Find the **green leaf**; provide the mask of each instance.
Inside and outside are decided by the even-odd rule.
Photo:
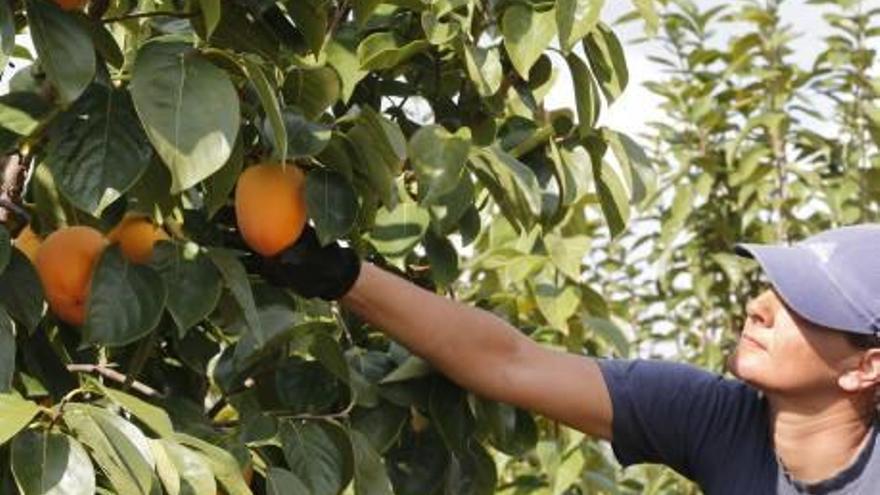
[[[457,279],[460,273],[458,254],[453,244],[445,237],[439,236],[430,229],[426,234],[424,243],[426,252],[431,268],[431,274],[434,281],[441,286],[448,286]]]
[[[48,114],[51,108],[47,102],[37,93],[21,92],[13,92],[0,96],[0,127],[1,127],[21,136],[27,136],[34,132]]]
[[[431,419],[449,450],[455,452],[465,451],[475,425],[474,419],[468,406],[466,392],[451,382],[443,378],[438,378],[431,389],[429,400],[429,410]]]
[[[238,462],[229,452],[215,445],[195,437],[181,433],[175,433],[175,440],[179,443],[196,451],[210,468],[225,493],[229,495],[253,495],[242,475],[242,469]]]
[[[244,146],[241,139],[237,139],[227,163],[218,171],[203,182],[205,193],[204,201],[209,217],[213,217],[220,209],[228,203],[230,194],[233,190],[244,164]],[[164,169],[162,172],[167,173]]]
[[[527,80],[532,66],[550,44],[556,34],[555,9],[551,9],[540,12],[532,9],[525,5],[517,3],[506,8],[502,20],[502,31],[504,39],[504,46],[513,65],[522,78]]]
[[[245,268],[231,251],[215,248],[208,251],[208,256],[217,268],[230,291],[244,313],[245,320],[255,341],[257,347],[262,347],[267,340],[258,315],[251,286],[249,282]]]
[[[583,41],[584,48],[594,74],[609,104],[613,102],[623,91],[626,87],[629,79],[627,66],[622,46],[613,31],[606,25],[600,22],[596,27]]]
[[[179,477],[180,495],[210,495],[218,492],[217,484],[213,472],[204,457],[172,440],[162,439],[159,443],[169,459]]]
[[[13,12],[8,1],[2,1],[0,4],[0,76],[4,73],[9,59],[12,54],[15,47],[15,28]]]
[[[153,479],[152,474],[155,464],[147,439],[134,425],[107,410],[81,403],[71,403],[66,406],[63,420],[79,441],[88,447],[92,457],[118,493],[150,495]]]
[[[347,135],[359,159],[359,165],[364,169],[356,169],[367,181],[386,207],[393,208],[393,179],[401,170],[407,153],[405,137],[397,124],[391,121],[370,107],[364,107],[358,117],[355,125],[349,130]]]
[[[281,163],[285,163],[288,155],[288,138],[285,123],[282,118],[280,105],[273,85],[269,80],[256,57],[244,55],[239,59],[242,67],[255,88],[267,117],[266,125],[271,128],[272,142],[275,153],[275,158]]]
[[[573,449],[566,453],[562,461],[555,470],[553,477],[553,495],[559,495],[564,494],[573,484],[578,483],[584,470],[585,460],[579,449]]]
[[[134,342],[151,332],[159,323],[168,296],[160,274],[148,266],[129,263],[122,255],[118,245],[112,245],[103,252],[96,266],[92,279],[85,323],[83,329],[83,343],[111,346],[121,346]]]
[[[285,43],[273,32],[271,27],[262,16],[253,14],[260,9],[254,3],[224,2],[220,0],[222,11],[217,24],[210,36],[210,43],[213,48],[223,48],[235,53],[251,53],[280,64],[286,55],[282,53]],[[190,18],[191,25],[202,39],[208,39],[206,20],[203,15]]]
[[[396,495],[425,495],[425,487],[435,487],[436,493],[443,493],[444,477],[448,471],[450,455],[434,429],[430,428],[420,433],[408,435],[408,441],[398,443],[386,456],[389,475],[392,481]],[[446,491],[444,495],[452,495],[456,493]]]
[[[427,205],[433,203],[438,197],[450,193],[457,186],[469,154],[471,143],[470,130],[465,126],[453,134],[438,125],[429,125],[420,128],[410,139],[408,146],[408,154],[419,182],[420,200],[422,204]]]
[[[128,92],[93,83],[72,106],[54,121],[50,131],[50,138],[46,162],[52,172],[56,184],[66,198],[78,208],[95,216],[100,216],[106,207],[118,199],[135,184],[151,163],[152,149],[135,111]]]
[[[108,397],[128,411],[155,432],[162,437],[169,437],[173,435],[174,431],[171,421],[167,413],[161,408],[146,402],[138,398],[121,391],[105,387],[101,389]]]
[[[179,335],[185,335],[186,331],[205,318],[216,308],[222,292],[222,279],[219,271],[204,252],[199,251],[195,245],[180,246],[167,242],[159,242],[154,247],[152,266],[160,273],[168,293],[167,307],[179,330]]]
[[[63,103],[68,104],[76,100],[94,78],[96,67],[95,51],[89,34],[71,13],[63,11],[55,2],[43,0],[27,0],[26,4],[28,23],[32,39],[43,69],[57,91]]]
[[[10,234],[6,227],[4,225],[0,225],[0,274],[2,274],[9,262],[12,250],[12,242]]]
[[[220,22],[222,13],[222,4],[221,0],[198,0],[201,12],[204,19],[206,36],[209,39]]]
[[[362,25],[369,19],[373,12],[380,3],[382,3],[382,0],[354,0],[353,3],[355,14],[355,18],[358,24]]]
[[[125,57],[111,32],[107,28],[103,23],[91,21],[84,16],[80,16],[77,20],[85,27],[91,38],[98,55],[102,58],[111,66],[120,70],[125,62]]]
[[[83,447],[76,440],[62,433],[52,433],[45,431],[26,430],[12,441],[11,456],[12,470],[21,495],[94,495],[96,486],[95,473],[91,460]]]
[[[656,175],[647,156],[641,146],[626,134],[603,129],[603,135],[620,165],[628,187],[631,191],[631,204],[638,204],[653,194],[656,189]]]
[[[658,242],[665,246],[670,246],[684,225],[694,208],[694,192],[692,187],[687,183],[676,188],[675,195],[673,199],[672,204],[668,211],[669,215],[663,221]]]
[[[410,414],[406,408],[398,406],[382,400],[376,407],[364,408],[355,408],[351,417],[351,426],[367,437],[375,450],[381,453],[385,452],[395,444],[400,437],[403,427],[407,424]]]
[[[131,93],[139,116],[155,149],[171,172],[173,194],[187,189],[202,181],[223,166],[229,158],[239,130],[240,117],[238,96],[227,74],[209,62],[188,44],[179,42],[151,41],[140,47],[132,71]]]
[[[564,237],[554,234],[546,234],[543,239],[549,255],[555,266],[573,282],[578,283],[581,278],[581,267],[583,258],[587,255],[587,251],[590,245],[590,239],[586,236],[580,236]]]
[[[327,3],[326,0],[294,0],[285,3],[291,16],[298,27],[304,35],[312,52],[317,55],[321,53],[328,27]]]
[[[433,45],[444,45],[452,41],[462,33],[461,24],[458,22],[442,22],[437,14],[429,10],[424,10],[421,16],[421,25],[429,42]]]
[[[244,317],[238,314],[235,321],[226,325],[231,332],[242,336],[237,343],[233,359],[236,369],[245,370],[267,354],[274,354],[278,346],[297,336],[308,334],[309,326],[303,324],[301,313],[296,311],[296,305],[286,292],[279,288],[275,288],[264,284],[253,285],[255,299],[257,304],[257,315],[264,344],[258,344],[257,337],[253,331],[247,332],[247,324]]]
[[[469,173],[464,173],[460,179],[455,189],[448,193],[436,199],[433,204],[428,206],[432,221],[432,228],[438,235],[447,235],[462,228],[459,221],[464,217],[468,209],[474,208],[474,186],[473,181]]]
[[[39,412],[39,406],[35,403],[24,399],[16,392],[10,393],[0,393],[0,418],[4,418],[0,423],[0,445],[4,444],[30,423],[31,419]]]
[[[352,479],[354,467],[352,447],[348,437],[342,428],[333,423],[322,421],[307,421],[303,422],[289,420],[282,423],[280,434],[284,455],[291,472],[301,479],[308,488],[311,495],[338,495]]]
[[[646,27],[647,27],[646,32],[649,36],[654,36],[656,33],[660,23],[660,17],[655,7],[654,2],[656,0],[632,0],[632,2],[636,7],[645,21]]]
[[[410,355],[407,359],[396,368],[381,379],[380,383],[385,384],[405,381],[429,375],[433,370],[430,364],[423,359],[415,355]]]
[[[489,442],[497,449],[511,456],[522,456],[535,447],[538,441],[538,430],[536,422],[528,412],[508,404],[482,399],[478,399],[476,403],[475,416],[479,428],[487,432]]]
[[[374,225],[367,238],[381,255],[391,258],[397,258],[405,256],[421,239],[427,229],[430,219],[428,212],[411,201],[401,201],[392,211],[382,207],[376,216]]]
[[[601,103],[596,83],[585,62],[576,53],[571,53],[566,57],[571,73],[575,95],[575,102],[578,115],[578,124],[582,133],[589,132],[595,125],[598,120],[601,108]]]
[[[537,283],[533,289],[538,307],[551,326],[564,333],[568,334],[568,319],[575,314],[580,304],[581,297],[576,287],[568,284],[560,286],[544,283]]]
[[[481,96],[486,97],[494,95],[500,88],[503,77],[503,69],[498,49],[494,48],[484,48],[475,46],[471,46],[466,44],[463,49],[463,54],[465,61],[466,67],[469,77],[474,84],[478,92]]]
[[[329,371],[339,380],[347,384],[357,404],[366,407],[375,407],[379,401],[377,387],[362,374],[363,367],[355,368],[364,362],[353,359],[355,366],[350,366],[348,360],[343,352],[340,344],[332,337],[325,333],[318,333],[313,336],[313,341],[309,348],[309,352]]]
[[[356,495],[393,495],[392,486],[381,457],[365,435],[354,429],[349,429],[348,433],[352,444],[354,456],[354,490]]]
[[[319,162],[341,174],[351,183],[355,180],[354,173],[354,167],[358,160],[358,156],[349,138],[344,134],[334,131],[328,144],[317,158]]]
[[[13,322],[4,307],[0,304],[0,394],[7,394],[12,392],[12,383],[15,371],[16,342],[13,330]]]
[[[570,52],[574,46],[596,26],[605,0],[558,0],[556,11],[556,21],[558,28],[560,44],[565,53]]]
[[[470,163],[481,182],[487,187],[507,218],[513,223],[518,223],[522,225],[529,225],[533,219],[539,217],[541,210],[541,195],[536,176],[532,170],[496,145],[488,148],[476,148],[471,151]]]
[[[341,86],[341,94],[343,102],[348,102],[352,95],[356,86],[369,72],[361,68],[357,53],[358,41],[358,30],[352,26],[343,26],[336,32],[335,36],[325,49],[328,63],[335,69],[338,74]]]
[[[427,49],[430,45],[427,41],[423,40],[412,41],[404,45],[400,44],[393,32],[381,31],[370,35],[362,40],[357,49],[357,55],[359,63],[361,69],[367,71],[375,71],[393,68],[415,55]]]
[[[472,440],[464,450],[452,454],[449,467],[447,471],[445,495],[494,495],[497,481],[497,475],[495,463],[492,457],[480,443]]]
[[[351,381],[351,372],[340,345],[334,338],[325,333],[319,333],[314,335],[312,344],[309,347],[309,352],[329,371],[338,379],[347,383]]]
[[[612,236],[616,237],[624,231],[629,220],[630,209],[626,190],[618,174],[607,161],[593,162],[593,177],[596,185],[602,211]]]
[[[629,341],[621,328],[613,321],[609,319],[596,317],[591,317],[587,316],[582,318],[584,325],[595,332],[606,341],[614,346],[620,356],[625,357],[629,355]]]
[[[319,154],[328,144],[332,135],[332,131],[330,127],[307,120],[298,109],[291,107],[283,109],[281,119],[286,130],[288,155],[292,158],[298,158],[311,156]],[[273,137],[273,147],[275,142]]]
[[[268,495],[310,495],[308,487],[304,484],[302,480],[288,470],[276,467],[270,467],[267,472],[266,480],[267,492]]]
[[[38,325],[43,313],[43,297],[42,286],[34,267],[26,256],[18,248],[13,248],[10,253],[10,257],[7,267],[0,275],[0,305],[5,305],[8,312],[16,322],[32,333]]]
[[[180,475],[176,467],[170,458],[168,453],[164,448],[161,440],[148,439],[152,455],[156,462],[156,475],[160,483],[168,495],[180,495],[181,491],[181,484]]]
[[[286,77],[282,89],[287,104],[292,105],[300,109],[308,120],[315,120],[329,107],[338,101],[342,90],[340,78],[332,67],[325,66],[311,69],[304,68],[291,70]]]
[[[321,244],[325,245],[347,234],[352,228],[356,221],[359,207],[356,192],[349,182],[341,174],[325,169],[314,169],[307,175],[306,186],[306,199],[309,216],[314,220],[316,233]]]
[[[277,367],[272,380],[263,380],[258,389],[262,396],[262,401],[267,403],[266,410],[275,405],[275,400],[270,393],[276,396],[279,409],[291,414],[320,414],[328,412],[340,399],[346,393],[344,384],[336,378],[320,363],[316,361],[306,361],[301,358],[291,357]]]

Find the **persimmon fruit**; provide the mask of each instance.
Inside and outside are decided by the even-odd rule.
[[[156,225],[146,216],[127,214],[110,232],[107,237],[111,243],[118,243],[123,256],[132,263],[144,264],[150,261],[155,243],[161,240],[166,240],[170,238],[161,227]]]
[[[49,307],[58,318],[72,325],[80,326],[85,322],[86,308],[92,275],[98,259],[107,243],[103,235],[93,228],[84,226],[74,226],[57,230],[48,236],[38,250],[35,264]]]
[[[272,256],[294,243],[302,233],[307,220],[307,211],[304,191],[305,177],[302,171],[294,166],[284,166],[273,164],[258,164],[247,168],[238,178],[235,196],[235,209],[238,228],[245,242],[255,251],[264,256]]]
[[[27,225],[21,231],[12,243],[29,258],[32,263],[35,263],[36,259],[36,255],[43,240]]]

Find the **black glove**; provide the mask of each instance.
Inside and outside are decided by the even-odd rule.
[[[346,294],[354,284],[360,273],[361,261],[353,249],[345,248],[334,242],[322,247],[313,228],[307,224],[300,238],[292,245],[273,257],[262,257],[259,272],[268,282],[274,285],[288,287],[301,296],[309,298],[318,297],[328,301],[337,300]]]

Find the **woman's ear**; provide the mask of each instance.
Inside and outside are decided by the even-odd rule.
[[[863,352],[856,367],[849,370],[842,374],[838,379],[838,385],[843,389],[849,392],[859,392],[880,385],[880,348],[872,348]]]

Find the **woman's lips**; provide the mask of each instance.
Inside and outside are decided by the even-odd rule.
[[[742,334],[741,339],[747,343],[759,348],[763,350],[766,350],[766,348],[762,343],[746,334]]]

